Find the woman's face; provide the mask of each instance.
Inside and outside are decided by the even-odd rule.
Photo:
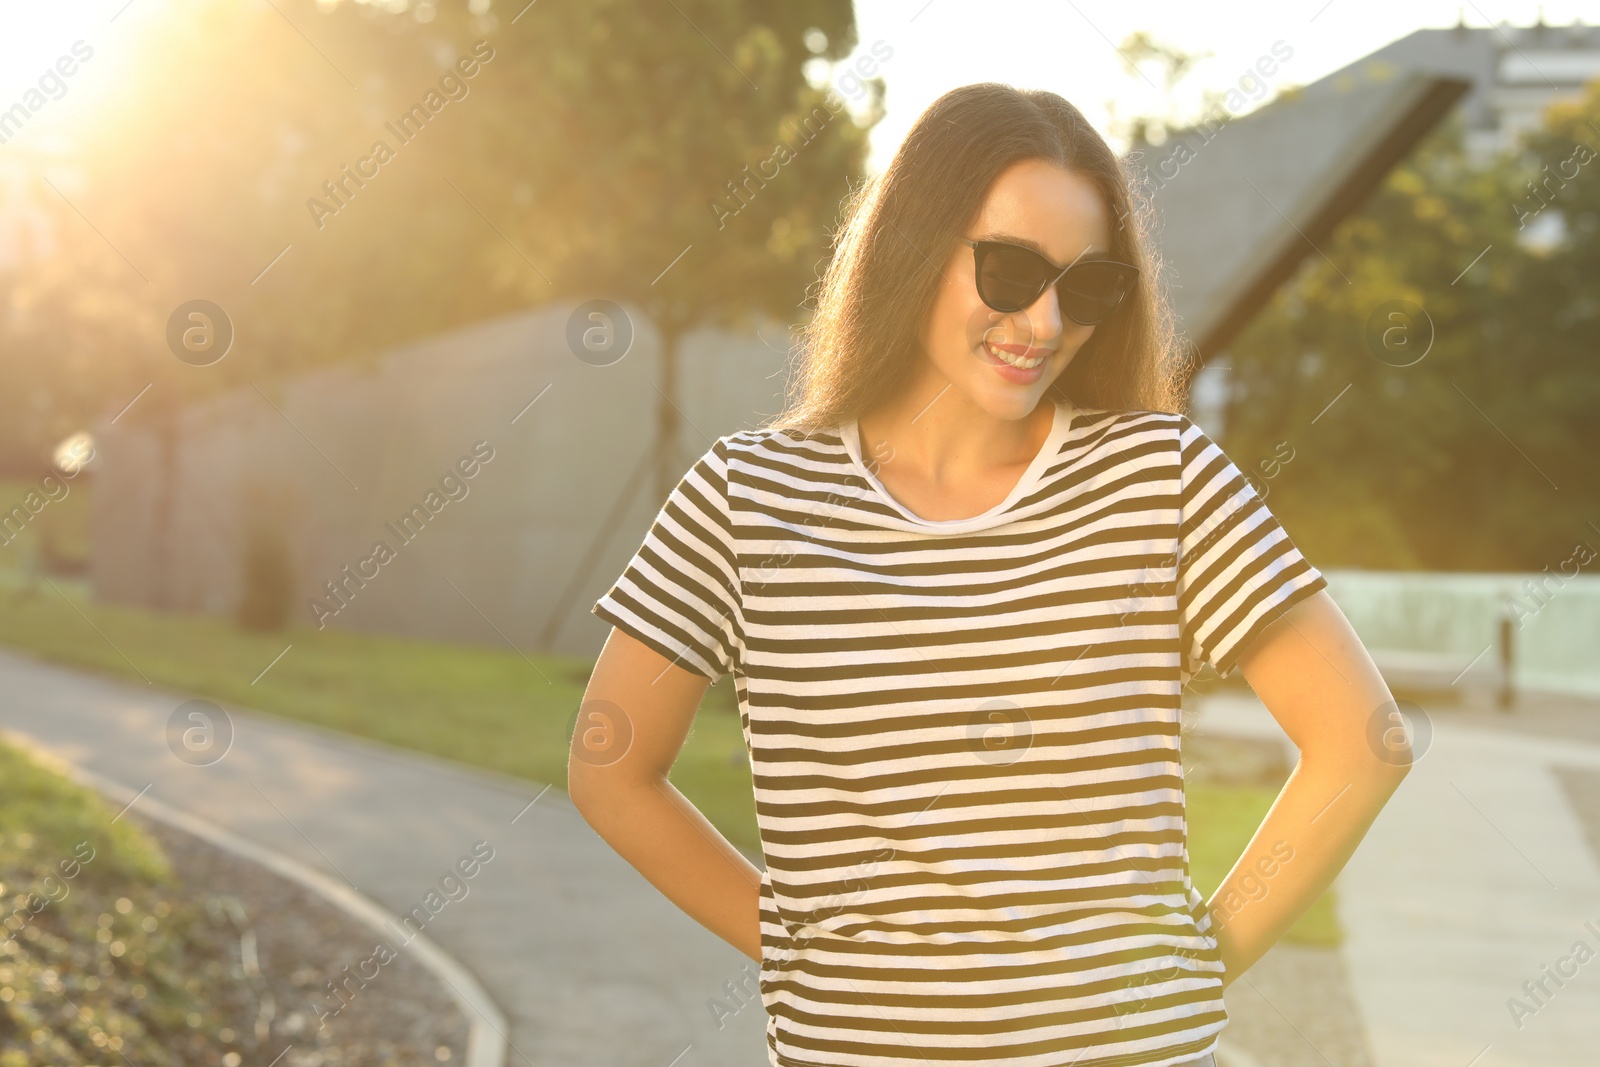
[[[975,285],[973,249],[958,240],[944,264],[943,278],[921,340],[931,372],[977,407],[998,418],[1019,419],[1028,415],[1096,328],[1080,325],[1060,314],[1055,286],[1051,286],[1029,307],[1006,315],[991,309],[981,301]],[[1093,183],[1076,173],[1042,160],[1023,160],[1005,169],[995,180],[974,223],[962,237],[1031,243],[1057,266],[1110,252],[1110,215]],[[1014,367],[999,357],[996,351],[1010,353]]]

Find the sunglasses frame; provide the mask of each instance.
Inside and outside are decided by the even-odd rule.
[[[1132,281],[1115,306],[1102,317],[1086,322],[1069,313],[1058,291],[1058,298],[1063,314],[1078,325],[1095,325],[1110,317],[1122,307],[1141,275],[1137,267],[1120,261],[1107,259],[1077,260],[1062,268],[1032,248],[1011,242],[996,240],[976,240],[963,238],[964,243],[973,248],[975,284],[981,300],[991,309],[1004,314],[1014,313],[1030,306],[1048,289],[1059,284],[1072,270],[1087,264],[1116,267],[1132,277]],[[1056,272],[1054,276],[1047,279],[1026,304],[1016,307],[1001,307],[992,302],[983,291],[983,262],[987,252],[986,246],[1022,251],[1043,263]]]

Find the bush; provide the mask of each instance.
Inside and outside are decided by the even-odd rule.
[[[242,594],[236,609],[236,621],[247,630],[274,631],[283,629],[287,623],[294,593],[292,567],[286,538],[278,527],[253,527],[246,540],[242,563]]]
[[[282,516],[294,513],[294,502],[285,488],[265,480],[252,480],[245,486],[242,513],[245,532],[241,558],[241,595],[235,610],[236,621],[243,629],[255,631],[278,631],[287,624],[294,596],[294,577],[288,534]]]

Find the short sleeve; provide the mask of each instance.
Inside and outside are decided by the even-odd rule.
[[[1255,489],[1225,454],[1198,426],[1185,417],[1181,422],[1180,512],[1177,581],[1185,677],[1194,674],[1203,662],[1212,664],[1220,675],[1227,675],[1250,642],[1289,608],[1326,587],[1325,578],[1302,555]]]
[[[643,542],[611,589],[596,602],[591,612],[645,644],[678,665],[713,680],[742,669],[743,632],[738,593],[738,573],[727,491],[728,441],[720,438],[679,480],[655,518]]]

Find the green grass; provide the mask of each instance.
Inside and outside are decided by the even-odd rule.
[[[1208,900],[1247,846],[1275,800],[1279,790],[1253,785],[1190,784],[1186,789],[1191,877],[1204,898]],[[1330,947],[1340,944],[1341,934],[1336,915],[1334,890],[1329,888],[1283,936],[1285,943]],[[1263,879],[1269,894],[1272,890],[1272,879]]]
[[[94,858],[81,865],[79,872],[88,882],[156,884],[170,874],[165,856],[151,839],[130,823],[110,821],[118,813],[97,794],[78,786],[11,745],[0,742],[0,858],[9,876],[7,884],[18,889],[37,878],[64,874],[44,857],[68,857],[77,843],[87,841]]]
[[[181,1062],[213,1062],[220,1053],[208,1035],[219,1030],[221,1017],[211,999],[226,983],[202,983],[197,970],[219,948],[207,934],[202,913],[191,901],[174,900],[175,876],[158,845],[129,821],[112,821],[117,814],[99,795],[79,786],[9,745],[0,744],[0,1067],[22,1067],[45,1062],[73,1067],[111,1062],[169,1063],[174,1053],[184,1053]]]
[[[66,478],[57,474],[59,483],[67,493],[56,500],[49,500],[42,491],[38,480],[0,479],[0,516],[10,515],[12,507],[22,506],[27,513],[25,502],[30,493],[34,493],[39,512],[30,514],[27,524],[17,524],[13,517],[11,525],[4,529],[0,542],[0,569],[16,569],[29,557],[38,558],[48,543],[57,555],[74,560],[86,560],[89,552],[88,485],[83,478]],[[60,496],[60,488],[53,490]]]
[[[271,636],[241,631],[231,621],[87,602],[80,584],[51,579],[29,596],[0,586],[0,642],[46,658],[243,708],[252,708],[565,789],[572,726],[593,662],[580,658],[518,653],[508,649],[298,627]],[[669,778],[737,847],[758,854],[753,794],[730,678],[711,687]],[[266,671],[287,644],[290,650]]]
[[[81,584],[55,579],[26,596],[0,576],[0,642],[57,661],[242,708],[260,710],[564,789],[572,725],[593,662],[582,658],[529,654],[491,647],[299,627],[271,636],[243,631],[227,620],[88,603]],[[750,775],[730,678],[724,678],[708,692],[669,778],[736,847],[754,856],[761,852]],[[1247,843],[1277,794],[1259,786],[1190,786],[1190,851],[1193,877],[1207,899]],[[1289,932],[1287,940],[1316,944],[1337,943],[1337,929],[1329,893]],[[290,651],[261,676],[287,644]]]

